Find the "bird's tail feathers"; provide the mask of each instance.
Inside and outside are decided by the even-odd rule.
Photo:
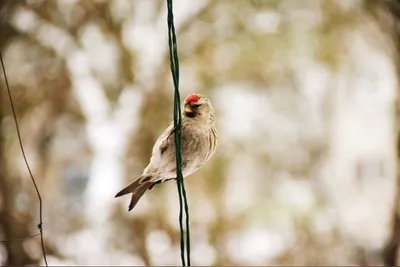
[[[139,200],[143,195],[154,183],[152,180],[152,176],[144,175],[142,175],[136,179],[131,183],[120,191],[115,195],[116,198],[127,194],[132,193],[132,196],[131,201],[129,207],[129,211],[132,210]]]
[[[142,184],[133,192],[129,206],[128,211],[131,211],[136,205],[145,192],[149,189],[149,187],[153,185],[155,183],[151,182],[146,182]]]

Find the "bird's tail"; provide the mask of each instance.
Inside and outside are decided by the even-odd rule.
[[[143,195],[154,183],[152,180],[152,176],[142,175],[136,179],[131,183],[120,191],[115,195],[116,198],[127,194],[132,193],[132,196],[128,211],[131,211],[135,206],[139,200]]]

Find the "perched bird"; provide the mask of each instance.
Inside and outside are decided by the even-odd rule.
[[[208,161],[215,151],[217,143],[217,133],[215,126],[214,112],[210,100],[199,94],[192,94],[187,97],[184,102],[184,110],[182,116],[182,129],[181,133],[182,137],[181,145],[182,165],[182,171],[183,177],[189,176]],[[143,195],[147,190],[151,190],[155,185],[172,179],[176,179],[176,172],[175,133],[173,120],[164,132],[159,137],[153,147],[152,154],[150,162],[141,175],[114,196],[119,197],[132,192],[132,196],[128,211],[132,210]]]

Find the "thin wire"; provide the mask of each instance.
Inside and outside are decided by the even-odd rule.
[[[1,50],[0,53],[0,59],[2,67],[7,90],[12,110],[14,120],[16,128],[18,139],[21,151],[27,168],[33,184],[35,188],[39,201],[39,217],[40,221],[38,225],[37,225],[41,239],[41,244],[43,256],[44,262],[45,260],[45,265],[48,266],[44,244],[43,231],[43,223],[42,200],[41,195],[40,193],[37,185],[27,160],[23,146],[18,124],[17,119],[15,108],[14,106],[11,92],[7,77],[2,55]]]
[[[186,267],[185,258],[185,245],[184,240],[183,217],[183,202],[184,202],[186,221],[186,239],[187,247],[186,251],[187,259],[187,266],[191,266],[190,257],[190,236],[189,211],[182,172],[181,139],[182,141],[181,132],[182,123],[179,84],[179,62],[177,50],[177,43],[174,24],[173,9],[172,0],[167,0],[168,14],[168,19],[167,17],[168,25],[169,48],[170,58],[170,66],[174,84],[174,117],[175,139],[176,148],[177,180],[177,184],[179,196],[180,210],[179,216],[180,226],[180,235],[181,257],[182,265]]]
[[[184,202],[185,206],[184,205],[186,216],[186,229],[187,229],[186,233],[186,237],[187,243],[186,241],[187,249],[187,259],[188,265],[186,266],[191,266],[190,255],[190,226],[189,213],[189,209],[187,201],[186,191],[182,181],[182,189]]]
[[[182,265],[186,267],[185,258],[185,247],[183,231],[183,204],[182,191],[181,180],[181,156],[181,126],[180,107],[180,98],[179,91],[176,90],[177,86],[179,86],[179,78],[176,72],[176,63],[173,50],[177,47],[174,45],[172,36],[173,34],[172,30],[173,24],[173,15],[171,11],[172,3],[168,2],[168,20],[169,32],[168,30],[169,38],[169,46],[170,56],[171,66],[170,64],[174,85],[175,89],[174,98],[174,120],[175,136],[176,152],[177,174],[177,182],[178,192],[180,207],[179,215],[180,231],[180,239],[181,257]]]
[[[181,153],[179,153],[179,165],[180,169],[179,173],[181,190],[182,197],[184,201],[184,206],[186,218],[186,226],[187,232],[186,230],[187,262],[187,266],[191,266],[190,255],[190,224],[189,209],[188,205],[186,192],[184,184],[184,179],[181,170],[181,164],[182,160]],[[176,91],[175,89],[176,94],[175,95],[177,100],[175,106],[177,107],[177,111],[180,123],[182,122],[181,113],[181,109],[179,89],[179,62],[177,50],[177,41],[175,32],[174,21],[173,15],[172,0],[171,1],[171,22],[172,35],[174,51],[174,61],[176,64],[175,72],[177,77],[177,84],[175,85]],[[181,127],[180,125],[179,142],[179,150],[181,150]]]

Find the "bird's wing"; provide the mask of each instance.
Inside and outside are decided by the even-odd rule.
[[[167,149],[171,144],[171,136],[173,136],[174,130],[174,126],[173,122],[171,122],[166,129],[158,138],[153,147],[149,165],[145,168],[144,173],[144,174],[149,175],[153,175],[154,179],[157,180],[159,179],[158,175],[160,175],[160,171],[162,171],[158,169],[163,166],[163,159],[162,155]]]
[[[154,155],[158,153],[160,153],[162,154],[167,148],[170,141],[172,135],[175,131],[174,126],[174,122],[172,121],[168,126],[166,130],[160,135],[155,144],[153,148],[152,155]]]

